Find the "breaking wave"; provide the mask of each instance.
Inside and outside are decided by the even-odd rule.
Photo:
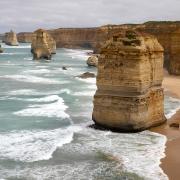
[[[62,146],[65,144],[69,143],[73,140],[73,136],[74,132],[76,132],[80,130],[80,128],[75,126],[71,126],[65,129],[60,129],[41,131],[43,130],[35,131],[16,131],[8,133],[0,134],[0,139],[4,139],[0,143],[0,159],[9,159],[18,161],[31,162],[43,160],[47,160],[51,158],[53,153],[57,148]]]
[[[64,104],[64,100],[61,97],[57,96],[50,96],[48,97],[36,99],[27,99],[27,101],[42,102],[49,102],[54,101],[56,102],[45,104],[36,104],[30,105],[26,108],[22,110],[12,113],[19,116],[32,116],[49,117],[56,117],[64,119],[66,118],[70,118],[70,116],[65,112],[68,107]]]
[[[0,76],[0,78],[5,78],[14,80],[23,82],[34,83],[49,84],[61,84],[70,83],[67,81],[60,81],[52,79],[45,78],[29,75],[3,75],[5,76]]]

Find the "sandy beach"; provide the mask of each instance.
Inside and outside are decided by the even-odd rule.
[[[179,153],[180,149],[180,129],[178,128],[168,126],[172,123],[180,123],[180,110],[178,111],[177,111],[175,115],[174,115],[169,119],[168,119],[167,123],[161,126],[154,128],[152,128],[152,131],[163,134],[164,135],[167,137],[166,150],[166,156],[163,160],[162,158],[162,162],[161,166],[163,170],[168,176],[170,180],[179,180],[180,178],[180,169],[179,171],[180,163],[180,157]],[[176,76],[173,76],[169,75],[165,70],[164,75],[163,86],[165,90],[165,94],[175,98],[179,98],[180,100],[180,77]]]

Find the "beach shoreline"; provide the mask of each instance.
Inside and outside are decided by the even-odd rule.
[[[180,166],[179,150],[180,148],[180,129],[178,128],[168,126],[172,123],[180,123],[180,110],[176,110],[178,111],[169,119],[168,119],[166,123],[158,127],[152,128],[151,131],[165,135],[167,138],[165,153],[165,158],[161,159],[161,163],[160,167],[162,168],[164,172],[169,178],[169,180],[179,180],[180,174],[179,168]],[[164,75],[163,86],[165,90],[165,95],[178,99],[180,99],[180,77],[169,75],[166,70],[164,73]]]

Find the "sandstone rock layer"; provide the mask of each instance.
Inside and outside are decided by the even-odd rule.
[[[51,36],[51,35],[48,34],[47,31],[43,30],[44,29],[40,29],[36,31],[35,30],[31,46],[31,51],[33,54],[33,58],[38,60],[39,59],[46,59],[50,60],[52,55],[56,53],[56,44],[54,40]]]
[[[18,42],[23,43],[31,43],[33,39],[34,35],[33,33],[29,32],[22,32],[17,34]]]
[[[162,88],[161,87],[163,76],[163,47],[158,43],[157,39],[152,36],[136,32],[136,31],[125,30],[117,35],[114,35],[101,49],[98,65],[97,88],[98,88],[94,97],[93,119],[96,124],[111,129],[125,131],[137,131],[146,129],[160,124],[166,121],[165,120],[163,102],[164,97]]]
[[[18,43],[16,33],[12,31],[9,32],[5,34],[3,42],[7,45],[12,46],[18,46]]]

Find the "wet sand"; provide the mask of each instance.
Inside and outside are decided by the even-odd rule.
[[[176,112],[176,114],[169,119],[168,119],[167,123],[161,126],[154,128],[150,129],[153,131],[164,135],[167,137],[166,149],[165,154],[166,152],[166,157],[160,161],[162,162],[161,166],[163,170],[168,176],[170,180],[179,180],[180,178],[180,129],[178,128],[168,126],[172,123],[180,123],[180,110]],[[180,77],[176,76],[170,76],[166,71],[165,74],[165,78],[164,76],[163,86],[165,89],[165,94],[175,98],[179,98],[180,100]]]

